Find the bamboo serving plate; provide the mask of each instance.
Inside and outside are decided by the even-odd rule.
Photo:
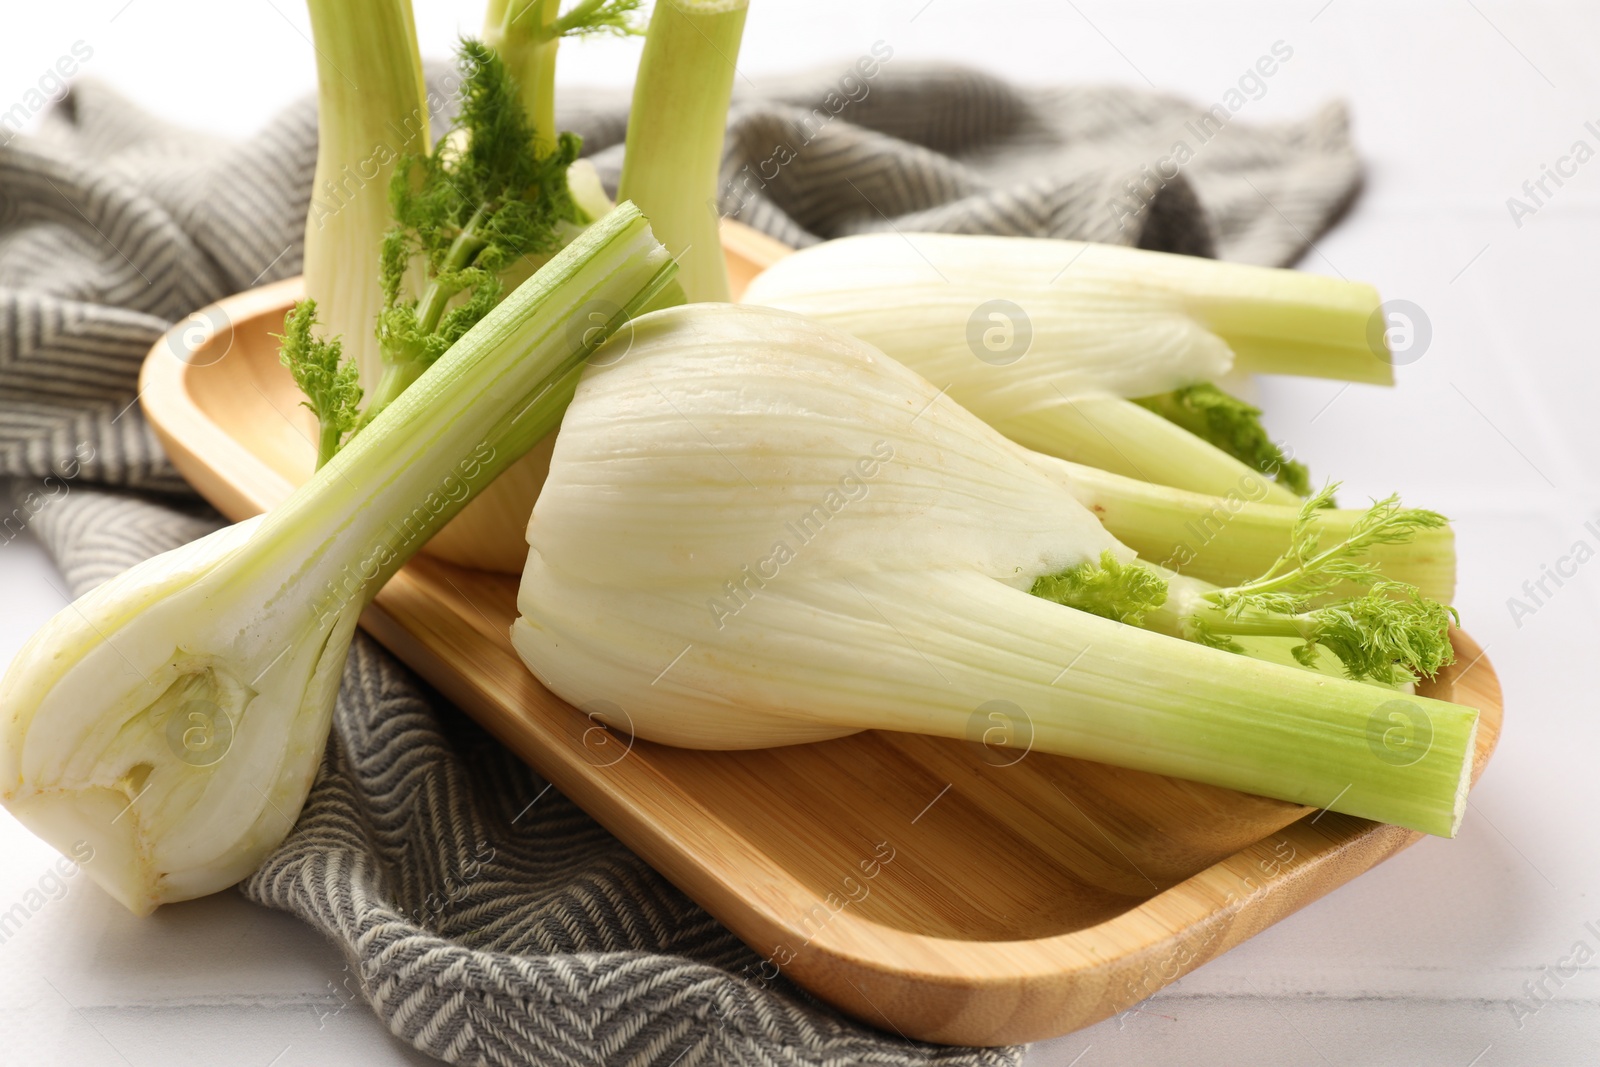
[[[915,1039],[984,1046],[1059,1036],[1119,1012],[1418,840],[1418,833],[1199,784],[1011,748],[880,732],[782,749],[728,752],[680,750],[618,735],[543,689],[515,655],[507,633],[515,614],[516,578],[461,568],[422,555],[390,581],[361,619],[364,628],[731,929],[767,962],[746,976],[758,984],[780,973],[857,1019]],[[271,508],[312,472],[313,452],[296,390],[271,338],[301,287],[295,279],[241,293],[196,314],[151,350],[140,378],[144,410],[173,462],[197,490],[236,521]],[[1501,694],[1492,668],[1470,636],[1456,633],[1457,662],[1421,691],[1481,710],[1474,780],[1493,752],[1501,725]],[[736,293],[784,247],[736,224],[724,233]]]

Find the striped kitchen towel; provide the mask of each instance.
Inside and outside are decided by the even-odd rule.
[[[349,657],[324,764],[296,828],[242,890],[254,901],[292,912],[339,944],[365,998],[394,1033],[431,1055],[455,1064],[1014,1064],[1022,1050],[926,1047],[845,1019],[784,980],[760,982],[757,955],[364,636]],[[139,361],[173,324],[215,298],[298,273],[315,153],[315,110],[308,99],[242,143],[202,137],[151,118],[102,85],[77,84],[33,135],[11,137],[0,149],[0,476],[11,479],[13,508],[0,511],[1,545],[27,530],[44,542],[76,595],[141,559],[199,536],[220,521],[188,491],[163,454],[135,403]],[[842,71],[776,82],[735,100],[722,179],[722,210],[792,245],[883,228],[1077,237],[1269,264],[1291,263],[1330,223],[1359,186],[1359,167],[1337,104],[1294,124],[1249,125],[1229,98],[1209,107],[1128,88],[1019,89],[973,70],[912,66],[881,44]],[[563,125],[583,135],[602,175],[616,177],[626,116],[626,97],[566,91]]]

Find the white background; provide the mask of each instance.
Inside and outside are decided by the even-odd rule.
[[[1505,201],[1581,138],[1600,148],[1584,121],[1600,121],[1599,15],[1582,2],[1292,0],[1267,3],[786,2],[755,0],[739,67],[750,78],[856,56],[883,38],[901,59],[957,59],[1021,81],[1146,83],[1212,103],[1279,38],[1295,53],[1240,119],[1298,116],[1334,95],[1350,100],[1369,185],[1351,215],[1306,258],[1304,269],[1365,279],[1426,309],[1434,340],[1393,391],[1282,379],[1263,387],[1271,428],[1317,471],[1346,479],[1345,499],[1394,490],[1456,518],[1461,560],[1460,610],[1501,674],[1507,703],[1505,735],[1456,841],[1428,840],[1166,990],[1134,1014],[1034,1048],[1031,1063],[1064,1065],[1589,1064],[1600,1062],[1600,962],[1590,962],[1519,1026],[1509,1002],[1583,940],[1600,951],[1597,846],[1599,724],[1592,682],[1600,563],[1591,563],[1518,627],[1506,602],[1581,539],[1600,547],[1583,522],[1599,516],[1595,238],[1600,235],[1600,161],[1590,162],[1519,228]],[[19,934],[0,946],[0,1059],[36,1065],[424,1063],[340,993],[343,961],[305,926],[226,894],[134,921],[79,876]],[[299,0],[110,0],[9,6],[0,40],[0,112],[80,39],[94,50],[82,73],[111,82],[162,115],[214,132],[244,136],[314,83],[313,57]],[[38,548],[21,541],[0,550],[0,662],[61,603],[62,583]],[[54,856],[0,814],[0,907],[37,885]],[[637,43],[564,45],[562,84],[626,84]],[[444,57],[456,32],[476,29],[479,4],[416,0],[425,55]]]

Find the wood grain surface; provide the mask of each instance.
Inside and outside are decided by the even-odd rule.
[[[916,1039],[996,1045],[1061,1035],[1124,1009],[1419,839],[1414,832],[1183,781],[1034,752],[1023,757],[974,743],[874,732],[823,743],[758,751],[701,752],[656,745],[608,730],[546,691],[524,668],[508,641],[517,583],[513,575],[472,570],[421,554],[389,582],[363,617],[362,626],[742,938],[769,963],[747,976],[757,984],[780,972],[858,1019]],[[281,501],[312,469],[310,427],[271,337],[300,288],[297,278],[223,300],[212,336],[185,362],[157,343],[140,379],[144,410],[176,466],[224,515],[241,520]],[[1494,751],[1501,720],[1500,688],[1490,665],[1470,636],[1457,632],[1457,663],[1420,691],[1481,710],[1475,778]],[[725,234],[736,291],[783,249],[757,234],[731,227]]]

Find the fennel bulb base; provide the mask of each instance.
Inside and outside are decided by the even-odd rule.
[[[142,916],[152,913],[161,901],[157,887],[147,873],[149,866],[135,824],[124,815],[129,800],[120,789],[92,787],[84,790],[43,792],[11,799],[7,805],[12,814],[37,836],[64,856],[73,856],[86,848],[89,857],[81,867],[100,887],[131,912]]]

